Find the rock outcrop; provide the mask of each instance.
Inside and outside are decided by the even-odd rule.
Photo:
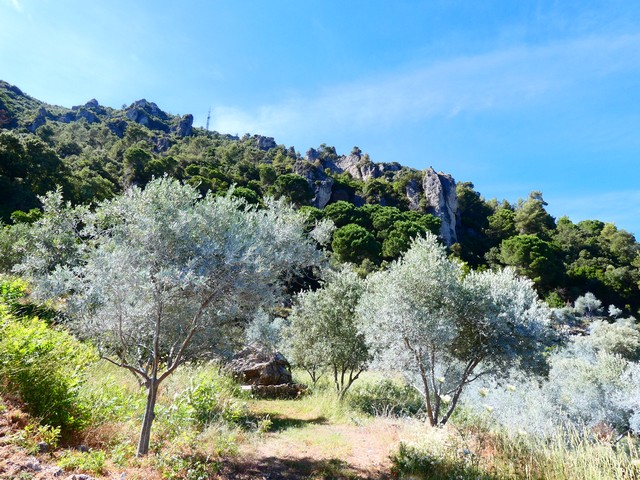
[[[337,159],[334,165],[337,173],[348,172],[353,178],[365,181],[383,176],[389,172],[397,172],[403,167],[396,162],[388,163],[375,163],[370,160],[367,155],[351,154],[346,156],[342,156]]]
[[[340,157],[335,163],[340,171],[340,173],[345,172],[349,173],[353,177],[365,181],[380,176],[380,172],[376,165],[367,158],[363,158],[359,155],[351,154],[349,155]]]
[[[279,352],[272,352],[266,348],[255,344],[246,347],[234,356],[228,366],[235,378],[244,383],[243,389],[250,390],[256,397],[271,398],[295,398],[307,391],[307,386],[293,383],[289,364],[285,357]]]
[[[456,218],[458,211],[458,203],[456,193],[456,183],[452,176],[444,173],[438,173],[431,167],[425,171],[423,181],[423,188],[427,210],[441,220],[441,236],[446,245],[450,246],[457,241],[456,228]]]
[[[130,119],[130,120],[154,130],[169,132],[169,127],[167,123],[170,117],[153,102],[149,102],[145,99],[135,101],[131,106],[126,109],[125,116]]]
[[[50,116],[44,107],[40,107],[37,115],[31,124],[27,128],[30,132],[35,133],[35,131],[46,123],[48,117]]]
[[[187,114],[181,118],[175,131],[178,136],[183,137],[191,136],[193,130],[192,125],[193,127],[193,115]]]
[[[407,184],[405,188],[405,192],[407,197],[409,209],[414,210],[420,210],[421,187],[418,181],[414,180],[410,180]]]
[[[293,168],[293,172],[305,178],[314,191],[315,195],[312,201],[314,207],[322,209],[328,204],[331,199],[334,181],[331,177],[327,175],[323,169],[316,166],[308,161],[299,161],[294,164]]]
[[[261,150],[267,151],[278,146],[274,138],[260,135],[254,135],[253,138],[255,142],[256,147]]]
[[[281,353],[277,352],[272,353],[269,349],[253,344],[244,348],[234,356],[228,366],[234,377],[238,378],[242,383],[254,385],[273,385],[292,384],[292,379],[289,363]]]

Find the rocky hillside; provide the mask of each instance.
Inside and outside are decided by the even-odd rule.
[[[559,307],[590,290],[607,305],[613,304],[635,315],[640,307],[640,246],[632,234],[594,219],[575,223],[565,217],[556,220],[548,214],[540,191],[514,203],[485,200],[470,182],[459,182],[431,167],[422,172],[396,163],[376,163],[357,146],[347,154],[339,154],[334,147],[323,144],[301,155],[294,147],[279,144],[272,138],[259,135],[234,136],[193,127],[192,115],[171,115],[147,100],[138,100],[121,109],[103,107],[94,98],[83,105],[67,108],[48,104],[27,95],[18,88],[0,80],[0,219],[10,225],[25,224],[38,218],[39,196],[59,186],[71,203],[89,203],[109,198],[132,185],[144,186],[153,177],[169,175],[198,187],[202,193],[224,194],[235,184],[233,195],[243,197],[247,202],[260,205],[264,196],[284,197],[307,212],[311,222],[328,217],[336,224],[330,247],[337,260],[355,263],[365,272],[380,268],[403,253],[414,237],[429,231],[437,232],[453,254],[474,268],[513,267],[533,280],[541,294],[552,304]],[[0,250],[14,240],[18,230],[6,227],[0,239]],[[5,256],[0,268],[9,268],[12,260]]]
[[[373,180],[380,180],[390,183],[401,181],[408,176],[412,177],[404,182],[404,198],[391,200],[383,195],[378,200],[381,205],[401,203],[411,210],[432,213],[442,220],[442,239],[449,245],[456,243],[456,217],[458,213],[455,191],[455,182],[452,177],[430,168],[421,173],[395,163],[374,163],[356,147],[349,155],[337,155],[333,147],[322,146],[317,150],[311,147],[303,158],[294,153],[296,161],[291,165],[293,172],[306,178],[314,193],[311,204],[317,208],[323,209],[328,203],[340,200],[351,201],[360,207],[366,200],[360,195],[351,194],[335,182],[332,175],[346,173],[356,180],[366,183]],[[42,136],[48,131],[47,127],[58,129],[63,125],[78,122],[84,126],[99,125],[104,126],[115,136],[122,139],[131,122],[144,127],[150,132],[147,139],[153,153],[163,154],[184,137],[211,135],[202,129],[193,129],[193,115],[176,116],[166,113],[155,104],[144,99],[136,101],[121,110],[102,106],[93,98],[85,104],[68,108],[50,105],[29,96],[15,86],[0,80],[0,126],[4,129],[28,132]],[[250,138],[255,147],[266,152],[279,148],[273,138],[255,135]],[[240,141],[236,136],[226,136],[229,141]]]

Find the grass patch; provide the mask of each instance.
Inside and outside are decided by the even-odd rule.
[[[608,479],[635,480],[640,478],[640,449],[636,438],[629,437],[615,445],[611,440],[599,439],[590,431],[576,431],[546,439],[537,438],[524,435],[512,435],[504,431],[491,431],[481,424],[474,426],[467,424],[462,428],[428,429],[429,433],[418,442],[402,444],[392,458],[394,473],[400,478],[425,479],[472,479],[491,480],[496,479],[593,480]]]
[[[80,471],[85,473],[101,475],[106,472],[105,465],[107,457],[104,451],[97,450],[88,452],[83,452],[68,450],[61,454],[57,462],[58,466],[66,470]]]

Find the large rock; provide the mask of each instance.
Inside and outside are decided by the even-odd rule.
[[[254,396],[259,398],[282,399],[294,399],[309,392],[306,385],[298,384],[282,384],[280,385],[254,385],[243,387],[250,391]]]
[[[85,108],[80,108],[77,113],[76,118],[76,120],[79,120],[80,118],[84,118],[89,124],[101,122],[98,116],[93,112]]]
[[[405,192],[407,197],[409,208],[412,210],[420,210],[420,197],[421,191],[419,183],[415,180],[410,180],[407,184],[405,188]]]
[[[191,136],[193,129],[192,127],[193,123],[193,115],[189,114],[185,114],[180,120],[178,125],[176,129],[176,134],[181,137]]]
[[[379,165],[375,164],[366,158],[363,158],[359,155],[352,154],[340,157],[335,163],[339,170],[340,171],[349,173],[354,178],[366,181],[381,176]]]
[[[305,178],[315,193],[312,203],[314,207],[322,209],[328,204],[332,196],[332,191],[334,180],[322,170],[308,161],[299,161],[294,164],[293,168],[293,172]]]
[[[456,218],[458,211],[458,204],[456,192],[456,183],[452,176],[444,173],[438,173],[431,167],[425,171],[423,181],[423,188],[427,209],[442,221],[441,228],[441,236],[447,247],[457,242],[456,227]]]
[[[277,147],[277,143],[273,137],[268,137],[260,135],[254,135],[253,137],[256,147],[261,150],[266,151]]]
[[[163,111],[153,102],[149,102],[144,99],[136,101],[125,110],[126,117],[135,122],[153,130],[160,130],[165,132],[169,132],[170,128],[168,124],[170,120],[169,116]]]
[[[49,115],[49,114],[44,107],[40,107],[37,115],[31,124],[27,128],[30,132],[35,133],[37,129],[45,124]]]
[[[292,384],[292,378],[290,368],[290,364],[282,354],[278,352],[273,352],[263,347],[253,344],[246,347],[234,356],[228,366],[233,375],[243,383],[253,385],[273,385]]]

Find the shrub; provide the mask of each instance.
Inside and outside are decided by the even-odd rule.
[[[64,431],[75,430],[83,427],[88,416],[87,408],[78,400],[78,388],[87,366],[96,359],[96,353],[91,347],[81,343],[65,332],[52,329],[44,322],[36,318],[19,320],[6,316],[0,322],[0,381],[4,390],[19,397],[31,414],[37,417],[45,424],[59,427]]]
[[[402,385],[390,379],[386,379],[379,382],[369,382],[354,386],[348,397],[348,401],[350,406],[370,415],[389,416],[402,416],[417,415],[421,410],[424,402],[420,394],[414,389],[408,385]]]
[[[23,280],[18,278],[0,277],[0,308],[6,313],[19,317],[29,316],[30,317],[37,316],[50,324],[58,314],[55,310],[46,304],[39,304],[31,302],[27,297],[27,283]]]
[[[391,456],[393,474],[400,478],[445,480],[450,479],[463,479],[488,480],[496,478],[484,472],[470,461],[464,457],[464,451],[459,459],[455,452],[447,451],[439,452],[408,445],[401,442],[397,453]]]
[[[200,374],[182,394],[182,401],[187,404],[191,411],[192,418],[199,424],[204,426],[216,421],[221,420],[232,423],[238,423],[247,416],[246,404],[235,398],[240,392],[239,388],[231,378],[221,375],[215,375],[209,369]],[[202,373],[207,373],[206,378]]]
[[[183,454],[160,459],[159,466],[163,473],[163,478],[170,480],[206,480],[212,478],[220,471],[220,464],[207,456],[200,454],[191,455],[187,454]]]
[[[62,455],[57,462],[58,466],[66,470],[77,470],[89,473],[101,475],[105,473],[106,454],[102,451],[98,450],[88,452],[84,452],[67,450]],[[76,478],[74,475],[72,478]]]

